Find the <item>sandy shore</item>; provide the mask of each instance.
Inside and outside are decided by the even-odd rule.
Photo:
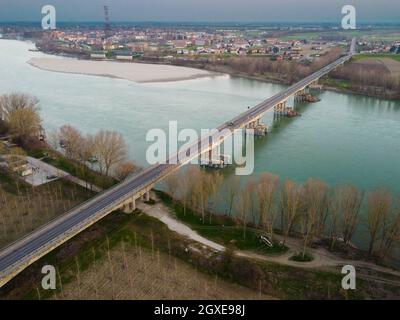
[[[139,83],[177,81],[194,79],[213,76],[218,74],[207,71],[191,68],[167,65],[149,64],[125,62],[101,61],[80,60],[68,58],[33,58],[27,62],[33,66],[43,70],[66,73],[80,74],[110,77],[128,80]]]

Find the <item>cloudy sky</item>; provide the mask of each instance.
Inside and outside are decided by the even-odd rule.
[[[112,21],[210,21],[214,22],[225,21],[251,21],[264,22],[287,21],[322,22],[335,22],[341,20],[341,7],[346,4],[351,4],[356,7],[358,21],[379,22],[400,22],[400,0],[269,0],[43,0],[0,0],[0,21],[36,21],[41,19],[41,6],[48,4],[56,6],[58,21],[103,21],[103,5],[108,5],[110,9],[110,16]]]

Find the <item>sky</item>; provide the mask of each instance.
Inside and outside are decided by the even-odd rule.
[[[287,22],[291,21],[306,22],[340,22],[342,18],[341,9],[343,5],[350,4],[355,6],[358,21],[373,22],[400,22],[400,0],[267,0],[0,0],[0,22],[11,21],[42,21],[41,7],[45,5],[53,5],[56,9],[58,21],[100,21],[104,20],[103,6],[108,5],[110,9],[110,21],[175,21],[198,22],[202,21],[217,22],[229,21],[248,22]]]

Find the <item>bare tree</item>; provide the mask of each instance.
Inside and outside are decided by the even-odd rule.
[[[239,176],[234,175],[225,185],[223,192],[224,197],[228,204],[228,216],[231,216],[235,198],[238,196],[240,189],[240,185],[241,181]]]
[[[0,119],[7,121],[9,121],[9,116],[15,111],[21,109],[30,109],[38,111],[39,109],[39,100],[35,97],[28,95],[20,93],[11,93],[13,94],[8,94],[0,96]]]
[[[383,225],[382,231],[381,240],[379,251],[379,255],[383,258],[390,254],[396,244],[398,244],[400,240],[400,208],[398,205],[397,208],[392,210],[388,219],[386,219]]]
[[[325,230],[326,222],[328,215],[329,206],[328,195],[328,185],[324,182],[318,179],[309,179],[304,186],[304,199],[305,209],[311,217],[315,217],[316,221],[315,230],[317,236],[322,236]]]
[[[248,212],[251,205],[251,198],[248,192],[247,187],[246,187],[242,189],[241,188],[240,193],[238,199],[238,203],[237,203],[239,211],[241,215],[240,219],[241,218],[243,226],[243,235],[244,241],[246,238],[246,232],[247,222]]]
[[[127,155],[127,147],[123,138],[122,135],[116,132],[108,131],[101,131],[95,135],[94,140],[94,153],[98,161],[100,172],[108,176],[113,168],[125,160]]]
[[[208,173],[198,168],[193,169],[193,167],[191,168],[190,177],[192,184],[191,188],[192,200],[200,207],[203,223],[205,223],[205,211],[212,195],[214,195],[218,189],[222,179],[221,175],[218,173]],[[210,211],[210,222],[212,216]]]
[[[265,228],[271,242],[273,241],[274,229],[276,218],[275,197],[277,189],[279,182],[279,177],[275,175],[268,173],[263,173],[260,178],[256,187],[257,191],[259,205],[260,219],[261,225]]]
[[[257,202],[258,202],[257,196],[257,192],[256,188],[257,186],[257,182],[255,178],[254,177],[250,177],[246,185],[246,191],[248,194],[249,201],[249,205],[248,209],[251,215],[254,225],[255,225],[257,220],[256,215],[256,207],[258,206]]]
[[[354,186],[348,185],[344,185],[339,188],[337,193],[338,197],[340,212],[342,212],[343,216],[342,226],[343,240],[345,244],[349,244],[354,234],[357,227],[359,214],[363,199],[363,194]]]
[[[193,196],[195,181],[193,178],[193,175],[196,176],[194,173],[195,168],[192,166],[188,166],[190,167],[186,170],[181,170],[180,173],[179,194],[183,205],[184,215],[186,215],[186,211],[188,203],[193,199]]]
[[[60,128],[58,136],[64,149],[66,157],[73,160],[79,161],[80,159],[81,148],[83,147],[85,143],[83,134],[79,130],[74,127],[70,125],[64,125]]]
[[[285,244],[294,226],[295,222],[298,217],[300,213],[302,204],[301,200],[302,194],[302,187],[298,185],[294,182],[287,179],[284,183],[282,192],[281,193],[281,200],[282,228],[284,235],[284,239],[283,244]]]
[[[368,250],[369,255],[373,254],[375,243],[378,239],[377,238],[381,231],[381,230],[385,228],[385,224],[387,223],[387,219],[392,208],[392,196],[390,192],[386,189],[379,189],[368,194],[368,228],[370,235],[369,249]]]
[[[115,177],[119,180],[123,180],[127,178],[130,175],[138,170],[138,166],[132,161],[124,161],[117,166],[115,170]]]
[[[173,199],[174,198],[178,195],[177,194],[178,190],[180,185],[181,177],[180,173],[176,172],[175,172],[171,174],[164,180],[168,191]]]
[[[339,236],[339,224],[341,211],[340,196],[338,193],[338,190],[335,190],[331,200],[330,202],[331,202],[329,213],[329,236],[331,241],[330,250],[333,250],[335,246],[336,241]]]

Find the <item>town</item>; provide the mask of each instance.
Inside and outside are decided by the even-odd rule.
[[[268,57],[272,60],[292,60],[308,63],[321,56],[337,45],[345,46],[349,36],[334,26],[324,28],[309,26],[288,27],[284,25],[280,27],[256,26],[212,26],[204,30],[198,27],[189,25],[185,26],[140,26],[118,23],[114,25],[98,23],[77,28],[62,24],[59,29],[46,33],[34,26],[28,26],[24,28],[16,28],[12,26],[0,26],[0,37],[5,38],[34,39],[39,49],[49,53],[73,56],[89,59],[112,59],[124,61],[134,60],[157,61],[171,62],[175,60],[183,60],[206,61],[210,59],[222,59],[234,56],[245,56]],[[368,35],[371,28],[367,26],[359,32],[366,35],[366,40],[360,39],[358,43],[361,53],[382,54],[400,54],[400,41],[389,39],[380,40]]]

